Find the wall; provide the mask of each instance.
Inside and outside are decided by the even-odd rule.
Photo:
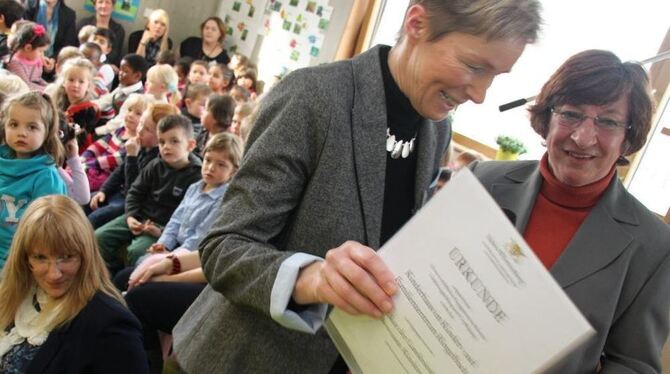
[[[124,42],[124,52],[127,45],[127,38],[130,33],[137,30],[143,29],[145,22],[143,15],[146,9],[152,9],[161,8],[167,11],[170,16],[170,31],[169,35],[173,42],[176,50],[178,50],[179,44],[182,40],[189,36],[200,36],[199,26],[204,19],[215,14],[219,1],[213,0],[199,0],[195,1],[173,0],[140,0],[140,9],[134,22],[118,21],[126,31],[126,39]],[[84,9],[84,0],[66,0],[66,4],[75,10],[78,19],[89,16],[93,14]]]

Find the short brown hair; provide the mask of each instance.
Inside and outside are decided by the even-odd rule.
[[[210,21],[214,21],[216,24],[219,30],[221,35],[219,38],[218,42],[222,44],[224,42],[226,34],[226,28],[225,24],[222,19],[216,16],[211,16],[206,19],[200,24],[201,35],[206,23]]]
[[[533,43],[537,39],[541,23],[541,6],[538,0],[411,0],[408,9],[416,4],[424,7],[428,15],[430,34],[429,41],[435,41],[447,34],[454,32],[459,32],[477,36],[483,36],[488,40],[494,40],[512,38],[519,38],[529,43]],[[404,32],[402,28],[399,35],[402,39]]]
[[[544,85],[534,104],[529,109],[531,117],[531,125],[536,132],[545,139],[548,134],[552,108],[566,104],[575,105],[595,105],[600,106],[612,103],[623,97],[627,97],[629,116],[627,123],[631,126],[626,130],[625,140],[626,144],[625,156],[631,154],[639,150],[644,144],[651,125],[654,108],[650,90],[649,80],[645,71],[639,64],[630,62],[623,62],[611,52],[602,50],[586,50],[571,57],[563,63]]]

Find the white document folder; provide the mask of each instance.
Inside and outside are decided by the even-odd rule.
[[[545,371],[595,332],[528,246],[491,197],[468,169],[463,169],[378,252],[394,273],[400,290],[396,296],[394,312],[378,320],[363,316],[352,316],[338,309],[333,310],[326,322],[326,328],[353,373],[532,373]]]

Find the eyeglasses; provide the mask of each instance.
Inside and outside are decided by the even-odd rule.
[[[592,119],[598,131],[604,133],[614,133],[622,129],[628,130],[632,127],[625,123],[614,120],[610,118],[599,116],[588,116],[578,111],[566,110],[560,110],[553,107],[552,106],[551,111],[558,118],[558,124],[566,128],[575,129],[581,125],[586,119]]]
[[[36,254],[32,254],[34,255],[29,255],[28,260],[30,265],[33,270],[38,271],[45,271],[49,269],[52,262],[54,263],[56,267],[60,270],[72,269],[80,260],[80,255],[66,255],[58,256],[53,260],[44,255]]]

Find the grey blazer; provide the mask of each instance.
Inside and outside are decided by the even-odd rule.
[[[616,176],[600,200],[592,210],[550,271],[556,280],[598,333],[551,371],[558,373],[593,373],[600,364],[604,373],[657,373],[661,371],[660,353],[668,333],[670,290],[670,228],[627,192]],[[507,215],[513,219],[519,232],[524,232],[542,182],[537,160],[517,162],[484,162],[471,165],[472,170]]]
[[[313,335],[286,329],[272,320],[269,313],[271,290],[281,263],[297,251],[324,257],[326,252],[348,240],[359,241],[373,248],[379,248],[384,191],[386,160],[385,142],[387,123],[385,100],[378,47],[353,59],[296,71],[283,80],[263,101],[259,117],[251,134],[242,165],[226,193],[222,207],[222,214],[200,246],[203,269],[209,284],[173,330],[176,356],[183,368],[189,373],[327,373],[336,360],[337,352],[324,330]],[[416,209],[430,196],[432,182],[437,176],[441,157],[450,139],[450,128],[446,121],[438,122],[426,121],[419,126],[417,140]]]

